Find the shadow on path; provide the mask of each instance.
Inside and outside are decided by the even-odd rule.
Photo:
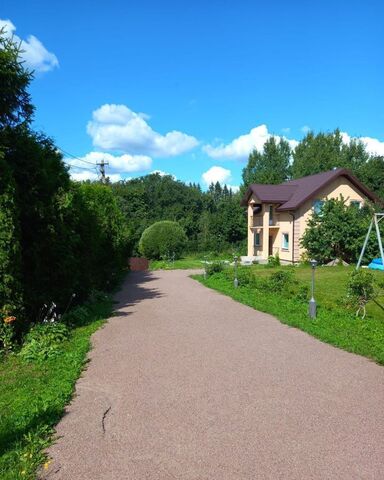
[[[147,284],[157,279],[153,272],[143,271],[138,272],[130,272],[120,291],[115,297],[116,305],[117,303],[113,316],[126,316],[131,313],[124,311],[127,307],[131,307],[146,299],[160,298],[165,295],[157,288],[152,288]]]

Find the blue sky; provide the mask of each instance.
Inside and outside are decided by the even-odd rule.
[[[260,148],[270,134],[288,137],[293,147],[307,129],[330,131],[338,126],[349,137],[362,137],[371,151],[384,155],[384,26],[384,4],[379,1],[268,2],[246,1],[175,2],[171,1],[76,1],[54,2],[46,0],[20,1],[3,0],[0,16],[17,37],[24,41],[26,62],[37,70],[31,91],[36,108],[35,126],[54,138],[61,148],[92,163],[104,156],[111,164],[108,172],[114,179],[132,177],[159,170],[175,175],[178,179],[203,183],[216,179],[235,186],[241,182],[241,171],[251,148]],[[71,168],[76,178],[92,176],[92,171]],[[93,168],[89,164],[72,161],[86,168]]]

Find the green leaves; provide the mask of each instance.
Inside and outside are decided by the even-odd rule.
[[[274,137],[272,137],[265,142],[262,153],[255,150],[250,154],[247,166],[243,170],[242,174],[244,185],[247,186],[253,183],[270,184],[279,184],[287,180],[290,176],[290,164],[291,150],[288,142],[281,138],[278,143]]]
[[[139,242],[139,250],[147,258],[152,259],[179,258],[182,252],[186,248],[187,238],[185,232],[177,222],[167,221],[161,221],[153,224],[144,231]]]
[[[40,324],[33,327],[25,337],[23,346],[19,354],[23,360],[30,361],[41,361],[55,357],[60,353],[62,344],[69,336],[69,331],[65,324],[61,323],[50,323],[46,324]]]
[[[318,214],[314,213],[308,222],[308,226],[301,239],[301,244],[308,252],[309,256],[316,259],[321,263],[326,263],[335,259],[341,259],[349,263],[355,263],[361,248],[363,240],[370,218],[370,212],[364,209],[359,209],[354,206],[347,206],[344,199],[331,199],[324,202],[321,212]]]

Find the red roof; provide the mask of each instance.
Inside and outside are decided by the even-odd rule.
[[[241,203],[243,205],[247,205],[250,197],[253,193],[262,203],[275,203],[280,204],[277,211],[291,210],[295,210],[306,201],[317,194],[321,190],[335,179],[341,176],[345,177],[365,196],[373,202],[380,202],[379,198],[359,181],[350,171],[346,169],[340,168],[290,181],[278,185],[256,184],[251,184],[248,188]]]

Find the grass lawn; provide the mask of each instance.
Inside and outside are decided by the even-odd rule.
[[[261,290],[249,285],[241,285],[236,290],[233,286],[233,268],[229,268],[223,272],[212,275],[205,280],[200,274],[193,277],[208,287],[225,294],[240,302],[259,310],[272,314],[284,323],[305,331],[321,340],[349,351],[366,356],[384,365],[384,296],[379,297],[376,304],[371,301],[367,306],[367,315],[365,319],[356,318],[353,312],[348,311],[344,305],[348,275],[352,272],[352,267],[318,267],[316,271],[316,285],[315,296],[318,306],[318,314],[316,319],[310,320],[308,316],[308,303],[289,296],[283,292],[275,292],[270,289]],[[302,266],[296,268],[286,267],[294,270],[296,279],[302,284],[310,285],[311,273],[310,267]],[[239,269],[239,279],[244,268],[249,268],[256,277],[266,278],[278,269],[257,265],[252,267],[244,267]],[[373,272],[379,281],[384,281],[384,274],[380,272]]]
[[[164,260],[152,260],[150,263],[150,270],[156,270],[163,269],[167,270],[180,269],[204,269],[205,255],[206,254],[202,253],[200,254],[192,254],[184,257],[173,262]],[[232,255],[228,254],[211,255],[207,254],[207,261],[210,262],[215,261],[226,260],[233,261]]]
[[[103,323],[110,316],[112,309],[112,303],[109,299],[93,304],[90,308],[90,313],[85,326],[75,328],[71,332],[70,339],[62,344],[62,350],[57,357],[39,362],[25,363],[16,355],[9,356],[0,362],[0,480],[8,480],[31,479],[35,478],[37,468],[45,462],[44,449],[50,444],[54,427],[62,416],[65,406],[71,400],[75,383],[84,367],[87,353],[90,347],[90,337]]]

